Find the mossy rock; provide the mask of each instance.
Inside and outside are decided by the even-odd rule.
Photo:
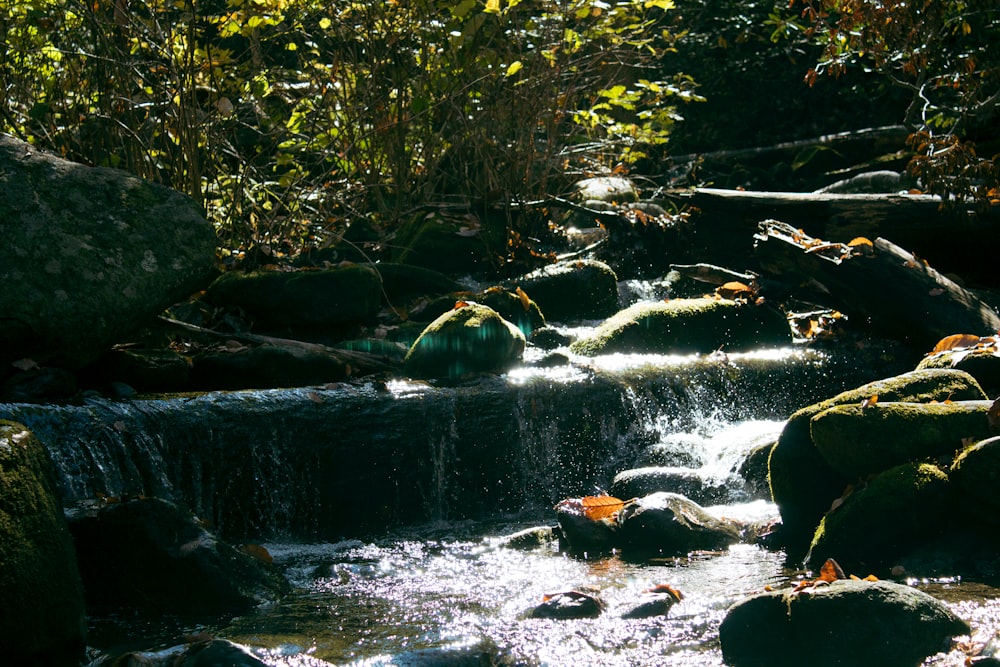
[[[657,492],[637,499],[625,506],[618,514],[619,538],[623,548],[643,553],[671,556],[685,555],[693,551],[723,549],[740,540],[739,528],[732,522],[715,517],[698,504],[682,495],[669,492]]]
[[[214,282],[207,291],[204,298],[208,302],[218,306],[235,306],[243,309],[255,319],[271,325],[316,327],[349,324],[367,320],[375,316],[380,309],[382,292],[379,277],[371,267],[355,265],[324,270],[308,270],[289,272],[260,272],[245,274],[233,271],[227,273]]]
[[[973,377],[966,372],[950,369],[934,369],[911,372],[865,384],[799,410],[791,415],[770,453],[768,464],[768,480],[772,497],[781,514],[785,541],[793,545],[798,544],[804,549],[823,515],[833,501],[841,495],[850,480],[830,467],[813,444],[810,434],[810,418],[834,405],[857,404],[873,396],[878,396],[880,401],[903,401],[922,402],[952,400],[985,400],[985,394]]]
[[[524,293],[520,294],[500,287],[494,287],[486,290],[475,297],[476,301],[493,309],[505,319],[517,326],[527,338],[534,330],[545,327],[545,319],[537,303]]]
[[[1000,353],[984,350],[954,350],[926,357],[916,366],[918,370],[933,368],[953,368],[967,372],[974,377],[990,396],[997,396],[1000,392]]]
[[[576,260],[552,264],[505,283],[506,288],[514,289],[519,286],[537,304],[547,321],[568,322],[605,318],[618,311],[618,278],[614,271],[605,263],[593,260]]]
[[[991,401],[964,401],[944,403],[912,403],[884,402],[880,400],[873,405],[852,404],[835,406],[819,413],[810,419],[810,433],[813,444],[827,463],[840,474],[849,479],[859,479],[907,462],[933,458],[944,455],[951,457],[964,446],[964,442],[980,440],[989,436],[988,412]]]
[[[951,478],[959,489],[986,505],[985,510],[992,514],[1000,510],[1000,436],[995,436],[978,442],[962,451],[952,464],[950,471]]]
[[[432,269],[414,265],[384,262],[366,265],[375,271],[381,282],[384,298],[389,305],[400,307],[408,300],[418,296],[439,295],[458,291],[463,288],[457,281],[444,274]]]
[[[525,338],[518,327],[502,318],[496,311],[482,304],[470,303],[445,313],[429,324],[414,343],[407,354],[404,363],[405,371],[415,377],[440,378],[456,378],[469,373],[486,372],[500,372],[508,369],[520,360],[525,346]]]
[[[499,226],[483,225],[473,216],[454,216],[435,211],[428,213],[421,213],[400,226],[392,242],[397,249],[392,258],[394,262],[422,267],[451,275],[462,275],[484,271],[492,268],[498,251],[506,252],[506,229]]]
[[[886,581],[870,581],[843,579],[826,586],[813,586],[797,593],[784,589],[755,594],[733,605],[720,625],[719,636],[724,662],[733,667],[836,667],[870,665],[882,667],[917,667],[926,657],[949,648],[951,637],[970,633],[970,627],[942,602],[913,587]]]
[[[77,665],[82,658],[86,640],[84,596],[72,540],[55,488],[54,472],[48,455],[42,444],[21,424],[0,420],[0,571],[0,590],[4,603],[0,612],[0,640],[5,664],[44,665]]]
[[[913,549],[934,539],[948,527],[955,510],[950,482],[946,473],[934,465],[923,463],[907,463],[882,472],[866,485],[848,495],[841,505],[827,514],[817,528],[806,561],[808,567],[817,569],[829,558],[833,558],[847,571],[879,574],[897,559]]]
[[[663,302],[645,302],[636,304],[616,314],[597,327],[591,336],[577,341],[570,346],[571,351],[585,356],[606,353],[708,353],[721,348],[730,351],[790,344],[792,339],[789,325],[784,315],[768,306],[757,306],[724,299],[706,298],[676,299]]]

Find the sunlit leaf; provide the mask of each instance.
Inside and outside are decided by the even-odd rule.
[[[682,592],[668,584],[659,584],[642,591],[645,593],[649,593],[656,594],[665,593],[670,595],[678,601],[680,601],[684,599]]]
[[[832,558],[826,560],[820,570],[819,580],[823,581],[830,582],[845,578],[844,572],[837,562]]]
[[[515,288],[515,292],[517,295],[523,308],[526,312],[530,310],[531,303],[530,299],[520,286]]]
[[[510,64],[507,69],[505,76],[509,77],[514,75],[521,70],[523,66],[522,62],[518,60]]]
[[[878,395],[877,394],[868,397],[862,400],[861,405],[862,409],[871,408],[877,404],[878,400]]]
[[[976,346],[980,341],[980,337],[972,334],[954,334],[941,339],[935,346],[930,354],[935,354],[956,349],[962,349]]]
[[[625,502],[612,496],[605,495],[603,496],[588,496],[581,498],[581,503],[584,515],[591,520],[597,520],[613,516],[625,505]]]

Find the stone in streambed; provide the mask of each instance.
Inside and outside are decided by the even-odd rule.
[[[682,556],[694,551],[724,549],[740,540],[740,529],[733,523],[713,516],[698,504],[679,494],[659,491],[626,504],[618,514],[619,531],[618,538],[623,548],[669,556]]]
[[[951,638],[968,633],[971,628],[945,605],[931,596],[908,586],[890,582],[841,579],[826,585],[809,586],[798,592],[787,589],[762,593],[746,598],[729,609],[719,631],[723,660],[732,667],[823,667],[869,665],[884,667],[916,667],[928,656],[947,649]]]

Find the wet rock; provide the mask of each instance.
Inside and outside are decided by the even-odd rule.
[[[144,181],[120,171],[72,163],[5,135],[0,135],[0,171],[3,175],[4,193],[0,207],[0,306],[0,369],[12,361],[29,357],[42,364],[79,369],[172,304],[205,287],[213,276],[217,236],[191,198],[158,184]]]
[[[566,620],[588,618],[595,618],[601,615],[605,607],[604,602],[594,595],[574,590],[545,595],[543,602],[532,610],[531,614],[532,618],[540,618]]]
[[[77,518],[71,523],[88,603],[99,607],[141,609],[145,611],[205,613],[244,610],[262,602],[276,599],[290,590],[289,584],[274,568],[220,540],[199,525],[193,516],[167,501],[156,499],[139,499],[107,505],[90,515]]]
[[[131,667],[135,666],[150,667],[267,667],[267,664],[255,656],[248,648],[224,639],[205,638],[155,652],[139,651],[122,654],[108,663],[108,667]]]
[[[847,479],[859,479],[906,462],[952,455],[961,448],[966,440],[979,440],[989,436],[988,412],[991,401],[954,401],[946,403],[917,403],[885,402],[880,400],[872,405],[853,404],[834,406],[813,416],[810,421],[810,431],[813,444],[828,464]]]
[[[914,588],[885,581],[839,580],[830,584],[808,587],[796,593],[789,589],[767,592],[749,597],[730,608],[719,629],[724,662],[735,667],[766,667],[873,665],[884,667],[916,667],[927,657],[947,648],[952,637],[969,633],[969,626],[940,601]]]
[[[989,396],[995,396],[1000,395],[1000,358],[995,347],[991,349],[951,350],[925,357],[917,364],[917,370],[936,368],[953,368],[967,372],[975,378]]]
[[[768,469],[770,454],[774,446],[775,442],[767,442],[754,447],[738,467],[737,473],[744,481],[746,492],[750,499],[772,500],[768,479]]]
[[[534,330],[528,338],[529,342],[539,348],[546,350],[552,350],[562,346],[567,346],[572,342],[573,338],[554,327],[545,326]]]
[[[791,344],[791,332],[787,320],[781,312],[766,305],[758,306],[725,299],[697,298],[693,299],[675,299],[664,302],[645,302],[636,304],[619,312],[604,322],[588,337],[580,339],[571,345],[571,350],[577,354],[592,355],[616,352],[627,353],[708,353],[721,348],[730,351]]]
[[[283,272],[273,271],[244,274],[234,271],[226,273],[211,285],[204,296],[204,300],[219,307],[239,307],[263,326],[286,327],[321,327],[342,326],[367,320],[373,317],[380,309],[382,293],[379,277],[373,269],[359,265],[325,270]]]
[[[679,591],[668,585],[659,585],[643,592],[640,601],[622,614],[622,618],[631,619],[666,616],[671,608],[683,599],[683,595]]]
[[[535,301],[548,322],[574,322],[608,317],[618,310],[618,277],[610,266],[602,262],[581,259],[553,264],[505,283],[511,289],[519,287]]]
[[[556,515],[560,530],[560,549],[575,553],[598,553],[607,552],[618,546],[618,535],[619,525],[615,516],[604,517],[595,519],[588,516],[578,499],[567,499],[555,505]]]
[[[116,349],[108,352],[90,369],[90,373],[96,380],[125,382],[141,393],[184,391],[189,385],[191,370],[191,361],[189,357],[171,350],[150,350]]]
[[[469,373],[484,372],[498,372],[508,369],[520,360],[525,344],[525,337],[517,327],[504,319],[494,310],[481,304],[469,303],[445,313],[427,326],[410,349],[404,361],[404,370],[415,377],[436,378],[456,378]]]
[[[717,504],[734,501],[737,497],[742,500],[745,496],[741,489],[730,488],[721,481],[706,479],[698,470],[689,468],[656,466],[625,470],[616,475],[609,490],[610,495],[625,499],[645,496],[658,492],[670,492],[680,494],[700,504]]]
[[[864,486],[850,493],[837,508],[827,513],[817,528],[805,563],[815,570],[829,558],[835,558],[845,570],[884,575],[897,558],[942,534],[955,519],[958,512],[947,475],[936,466],[924,463],[907,463],[882,472]]]
[[[1000,509],[1000,435],[977,442],[963,450],[951,465],[950,474],[958,489],[984,504],[986,513],[992,514]]]
[[[768,479],[772,496],[780,511],[783,523],[782,538],[787,545],[804,553],[820,520],[835,499],[840,497],[850,480],[832,468],[815,447],[810,435],[810,421],[813,416],[836,405],[858,404],[875,395],[879,401],[902,401],[913,402],[982,400],[987,396],[972,376],[962,371],[934,369],[911,372],[865,384],[799,410],[790,417],[770,454]]]
[[[696,434],[683,433],[671,434],[659,442],[647,447],[637,460],[639,467],[672,467],[699,468],[706,464],[707,460],[704,455],[700,453],[704,447],[704,438]]]
[[[631,548],[643,551],[654,551],[663,555],[685,555],[694,551],[723,549],[740,540],[740,531],[735,524],[715,517],[695,502],[676,493],[659,492],[638,499],[626,505],[618,514],[619,538],[623,548]]]
[[[375,271],[382,285],[383,295],[388,305],[401,306],[407,300],[418,296],[441,295],[459,291],[463,288],[457,281],[433,269],[414,265],[385,262],[364,265]]]
[[[529,550],[550,545],[556,541],[556,537],[555,532],[551,526],[539,526],[537,527],[530,527],[509,535],[503,536],[496,540],[496,544],[502,547],[514,549],[524,549]]]
[[[76,666],[83,656],[86,637],[84,597],[70,533],[55,491],[56,486],[51,462],[42,444],[21,424],[0,420],[0,570],[0,593],[4,602],[0,610],[0,642],[4,664],[31,665]]]
[[[383,660],[378,658],[363,660],[363,667],[497,667],[510,664],[514,665],[520,663],[511,663],[506,660],[502,651],[491,642],[485,640],[471,646],[444,647],[415,650],[397,654]]]
[[[235,345],[229,348],[215,349],[197,353],[192,357],[189,382],[189,388],[204,391],[301,387],[345,380],[352,376],[352,370],[360,373],[361,367],[352,369],[350,362],[334,353],[326,353],[319,349],[308,350],[265,344],[254,346]]]
[[[15,371],[5,380],[0,385],[0,402],[19,403],[42,403],[48,401],[71,398],[78,390],[76,374],[62,368],[33,366],[21,371]]]
[[[815,191],[817,193],[840,194],[863,194],[894,193],[911,187],[915,184],[912,179],[899,172],[888,170],[877,170],[857,174],[849,178],[840,180]]]

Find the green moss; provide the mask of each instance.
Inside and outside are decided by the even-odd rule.
[[[708,298],[694,298],[636,304],[614,315],[599,326],[590,337],[575,342],[570,349],[577,354],[592,355],[611,352],[634,353],[707,353],[718,349],[737,350],[770,345],[790,344],[791,340],[790,330],[784,315],[770,307],[741,304],[728,300]]]
[[[816,569],[828,558],[833,558],[847,571],[873,571],[887,566],[908,551],[940,534],[954,510],[948,475],[936,466],[924,463],[907,463],[881,473],[865,486],[849,495],[841,506],[825,515],[815,533],[806,564]]]
[[[492,309],[481,304],[470,304],[445,313],[429,324],[410,348],[404,361],[405,370],[412,375],[419,377],[445,377],[456,378],[469,373],[501,371],[514,364],[520,357],[525,345],[525,337],[517,327],[504,319]]]

